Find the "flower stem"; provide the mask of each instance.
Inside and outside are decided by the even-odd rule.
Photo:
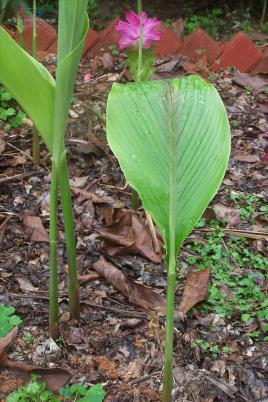
[[[58,190],[58,173],[54,162],[52,160],[51,186],[50,191],[50,267],[49,290],[49,330],[51,338],[57,338],[59,329],[58,326],[58,283],[57,260],[57,212]]]
[[[139,44],[138,61],[138,65],[137,82],[143,81],[142,80],[143,60],[143,56],[142,52],[143,46],[143,40],[142,21],[142,0],[137,0],[137,7],[138,15],[140,15],[140,33]]]
[[[67,252],[68,256],[69,289],[69,300],[70,312],[71,318],[79,321],[80,317],[79,287],[77,275],[76,254],[75,234],[73,220],[72,201],[71,196],[71,192],[69,182],[68,167],[67,163],[66,152],[64,151],[60,166],[59,182],[59,186],[61,195],[61,200],[64,222],[66,241]]]
[[[138,82],[142,81],[143,63],[143,56],[142,52],[143,46],[142,23],[142,0],[137,0],[137,11],[139,16],[140,14],[140,35],[139,44],[138,59],[138,63],[137,82]],[[140,202],[139,198],[139,194],[135,191],[137,190],[132,189],[131,201],[131,205],[133,209],[137,209],[139,206]]]

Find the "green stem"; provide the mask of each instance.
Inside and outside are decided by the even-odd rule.
[[[137,11],[139,16],[140,14],[140,35],[139,44],[138,59],[138,63],[137,82],[138,82],[142,81],[143,63],[143,56],[142,51],[143,47],[142,26],[142,15],[141,17],[142,9],[142,0],[137,0]],[[135,191],[137,190],[132,189],[131,202],[131,206],[133,209],[137,209],[139,207],[140,203],[139,194]]]
[[[142,47],[143,49],[143,40],[142,21],[142,14],[141,16],[142,10],[142,0],[138,0],[137,3],[137,7],[138,15],[140,15],[140,35],[139,44],[138,61],[138,65],[137,82],[143,81],[142,80],[143,60]]]
[[[39,136],[38,132],[36,128],[37,127],[33,127],[32,136],[32,153],[33,161],[34,165],[39,165],[40,163],[40,151]]]
[[[34,126],[33,130],[32,147],[32,151],[33,161],[34,165],[39,165],[40,163],[40,154],[39,135],[37,130]],[[37,52],[37,43],[36,22],[36,0],[33,0],[33,27],[32,48],[32,55],[36,60]]]
[[[71,192],[69,182],[68,167],[67,163],[66,152],[64,151],[60,166],[59,175],[59,185],[61,196],[61,200],[64,222],[65,233],[66,239],[65,238],[66,243],[68,259],[69,288],[69,302],[71,318],[78,320],[80,319],[79,287],[77,276],[76,253],[76,247],[74,226],[73,219]]]
[[[262,26],[264,23],[266,14],[267,6],[267,0],[264,0],[263,5],[261,18],[260,25]]]
[[[176,262],[175,258],[170,258],[169,261],[167,283],[167,300],[166,304],[167,308],[166,315],[166,324],[165,345],[164,368],[164,378],[163,387],[162,402],[170,402],[172,389],[173,379],[172,371],[173,351],[174,325],[174,302],[176,283],[176,275],[175,271],[176,267]]]
[[[59,333],[58,322],[58,283],[57,260],[57,212],[58,190],[58,173],[54,163],[52,161],[51,185],[50,192],[50,267],[49,290],[49,330],[51,338],[57,338]]]

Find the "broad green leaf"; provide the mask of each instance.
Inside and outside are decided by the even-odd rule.
[[[17,101],[31,119],[51,152],[52,146],[53,122],[54,110],[55,81],[43,65],[34,59],[19,46],[4,29],[0,27],[0,81],[11,94],[13,98]]]
[[[109,145],[117,157],[128,182],[140,195],[144,208],[149,211],[160,230],[164,239],[168,254],[176,255],[182,243],[192,230],[218,189],[223,178],[227,166],[230,150],[230,133],[228,121],[225,109],[220,97],[214,87],[196,75],[180,79],[123,84],[114,84],[108,99],[107,110],[107,133]]]

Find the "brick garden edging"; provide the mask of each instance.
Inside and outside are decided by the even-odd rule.
[[[249,72],[253,74],[262,73],[268,73],[268,47],[263,52],[258,49],[247,35],[242,32],[237,33],[227,42],[223,44],[214,40],[201,28],[199,28],[183,40],[161,22],[159,29],[162,33],[161,38],[156,47],[157,56],[172,55],[177,55],[181,54],[187,56],[193,63],[197,62],[202,56],[206,56],[209,69],[213,71],[218,71],[226,69],[228,67],[234,67],[241,72]],[[118,43],[118,34],[115,29],[118,19],[115,19],[103,30],[99,32],[90,29],[87,35],[83,52],[83,56],[87,55],[90,57],[101,56],[105,52],[109,51],[109,46]],[[40,18],[37,18],[37,35],[38,51],[41,59],[50,53],[56,53],[57,45],[57,34],[55,28]],[[24,36],[27,50],[31,52],[32,42],[32,17],[26,19],[24,30]],[[5,27],[4,27],[17,42],[19,36]]]

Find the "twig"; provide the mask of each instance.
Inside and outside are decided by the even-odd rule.
[[[159,371],[157,372],[155,372],[151,374],[142,376],[138,378],[136,378],[128,383],[131,385],[137,384],[139,383],[147,380],[148,379],[149,379],[154,376],[160,375],[163,372]]]
[[[26,172],[19,174],[2,178],[0,178],[0,183],[9,182],[7,181],[17,180],[23,178],[32,176],[36,174],[41,175],[45,174],[43,173],[45,172],[40,172],[36,170],[34,171]]]
[[[146,210],[145,213],[149,229],[151,233],[152,237],[152,239],[155,251],[158,255],[160,253],[160,249],[158,241],[156,234],[155,228],[151,217],[149,213]]]
[[[256,239],[263,239],[268,240],[268,233],[264,231],[248,231],[232,229],[220,229],[226,234],[224,235],[229,235],[241,237],[246,237]],[[216,232],[217,230],[218,229],[213,229],[209,228],[211,229],[196,229],[193,231],[198,232]]]

